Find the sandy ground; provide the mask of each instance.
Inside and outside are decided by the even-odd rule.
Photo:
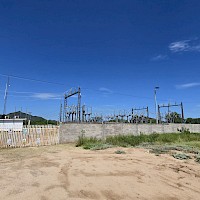
[[[138,199],[169,200],[182,199],[200,199],[200,165],[191,160],[187,161],[181,161],[167,155],[156,156],[143,149],[127,148],[113,148],[105,150],[97,151],[84,150],[80,148],[76,148],[71,145],[59,145],[57,146],[33,148],[9,149],[0,150],[0,199],[5,200],[17,199],[24,200],[72,200],[93,199],[102,200],[106,199],[113,200],[121,200],[125,199],[129,200]],[[113,153],[118,149],[123,149],[127,154],[117,154]]]

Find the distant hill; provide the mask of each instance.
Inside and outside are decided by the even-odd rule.
[[[35,116],[28,114],[25,113],[20,111],[16,111],[18,112],[13,112],[6,115],[7,116],[12,119],[13,118],[16,116],[19,116],[21,118],[26,118],[26,119],[31,121],[31,125],[46,125],[47,123],[50,124],[57,125],[57,121],[55,120],[48,120],[44,118],[39,116]],[[2,116],[4,115],[0,115],[0,118],[4,117]]]

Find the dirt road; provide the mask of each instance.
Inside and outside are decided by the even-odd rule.
[[[0,150],[0,199],[5,200],[28,200],[80,200],[87,199],[104,200],[108,199],[111,200],[156,199],[170,200],[181,199],[200,199],[200,165],[191,160],[187,161],[179,161],[167,155],[156,156],[143,149],[127,148],[123,149],[127,154],[114,154],[115,150],[123,148],[113,148],[105,150],[97,151],[84,150],[80,148],[76,148],[71,145],[60,145],[56,146],[33,148],[9,149]]]

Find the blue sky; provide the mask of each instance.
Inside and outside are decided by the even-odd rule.
[[[153,91],[155,86],[161,87],[157,93],[158,103],[179,102],[183,101],[186,117],[200,117],[200,96],[199,92],[200,86],[200,16],[199,12],[200,1],[196,0],[185,1],[173,0],[144,1],[124,0],[40,0],[19,0],[0,0],[0,74],[6,74],[28,78],[52,82],[61,84],[53,84],[27,80],[11,77],[7,106],[7,112],[18,110],[28,111],[35,115],[41,115],[48,118],[57,119],[59,111],[60,99],[64,91],[77,86],[82,87],[82,103],[93,107],[93,111],[99,113],[111,113],[129,109],[133,107],[142,107],[148,105],[152,116],[154,115],[154,100]],[[3,112],[3,102],[6,77],[0,75],[0,112]],[[76,100],[73,98],[71,103]]]

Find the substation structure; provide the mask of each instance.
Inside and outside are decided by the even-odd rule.
[[[77,88],[71,89],[67,92],[64,95],[64,105],[63,107],[61,103],[60,112],[60,122],[65,123],[100,123],[105,122],[110,123],[108,122],[123,123],[137,123],[135,124],[142,123],[140,124],[148,123],[150,122],[149,117],[149,109],[147,105],[147,107],[139,108],[132,108],[131,111],[125,112],[127,111],[120,112],[117,114],[110,115],[104,116],[101,114],[94,114],[92,111],[92,107],[88,107],[85,105],[81,105],[81,88],[79,87]],[[69,105],[69,98],[74,97],[72,98],[76,97],[77,95],[77,104]]]
[[[132,108],[130,112],[125,112],[127,111],[121,112],[118,113],[120,114],[109,115],[105,117],[107,122],[114,122],[131,123],[137,123],[135,124],[142,123],[148,123],[150,122],[149,115],[149,110],[148,105],[147,107],[139,108]]]
[[[170,104],[170,103],[167,105],[158,105],[158,122],[161,123],[165,122],[168,123],[174,123],[177,118],[181,119],[181,123],[184,123],[185,122],[184,118],[184,114],[183,103],[181,102],[180,104],[174,103],[176,104]],[[171,110],[169,109],[173,107],[179,107],[181,112],[182,113],[178,114],[175,112],[171,112]],[[161,109],[163,108],[167,108],[167,112],[164,115],[164,117],[161,113]]]
[[[60,122],[65,123],[101,123],[105,122],[110,123],[108,122],[119,123],[126,123],[143,124],[152,123],[153,118],[149,118],[149,107],[135,108],[133,108],[128,111],[119,112],[118,114],[115,114],[104,116],[101,114],[94,114],[92,111],[92,107],[88,107],[85,105],[81,105],[81,88],[79,87],[77,88],[71,89],[67,92],[64,95],[64,105],[63,107],[61,103],[60,112]],[[158,105],[158,122],[159,124],[164,123],[174,123],[176,119],[180,119],[180,123],[184,123],[184,115],[183,104],[182,102],[179,104],[170,104],[170,103],[166,105]],[[69,99],[71,98],[73,97],[77,98],[77,103],[75,104],[70,105],[69,103]],[[171,112],[171,110],[170,109],[176,107],[180,107],[181,113],[182,114],[178,114],[177,112]],[[161,109],[165,109],[163,108],[167,108],[167,112],[163,114],[162,112],[161,114]]]
[[[81,122],[81,91],[80,87],[76,88],[73,88],[68,91],[68,92],[64,94],[64,107],[63,118],[63,122],[70,122],[68,121],[77,122]],[[75,105],[69,106],[68,103],[69,98],[74,96],[77,95],[77,105]]]
[[[62,105],[61,103],[60,112],[60,122],[67,123],[73,123],[73,122],[77,123],[86,122],[86,123],[91,122],[101,122],[102,116],[97,115],[93,115],[92,111],[92,107],[89,107],[89,108],[85,105],[81,106],[81,89],[79,86],[78,88],[74,88],[70,89],[67,93],[64,94],[64,106],[62,109]],[[77,95],[77,104],[69,105],[69,98],[76,97]]]

